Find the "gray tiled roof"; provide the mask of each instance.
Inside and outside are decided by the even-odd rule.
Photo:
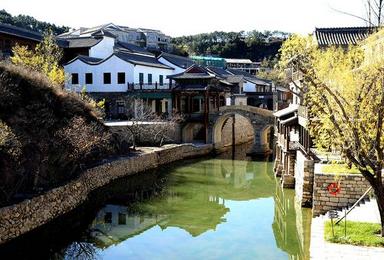
[[[249,73],[248,72],[236,69],[228,69],[226,70],[235,75],[242,75],[246,81],[248,81],[257,85],[261,85],[268,86],[271,84],[271,81],[259,78],[256,77]]]
[[[354,45],[358,44],[361,41],[367,38],[371,33],[375,32],[377,28],[373,27],[346,27],[342,28],[316,28],[315,33],[315,37],[319,46],[324,47],[331,45],[341,46]]]
[[[133,44],[122,42],[119,41],[115,46],[115,48],[118,52],[119,51],[123,50],[122,51],[126,50],[130,52],[132,52],[149,55],[153,55],[152,53],[141,47]]]
[[[95,64],[100,63],[103,59],[91,57],[82,55],[78,55],[78,57],[77,58],[89,64]]]
[[[271,84],[271,82],[267,80],[262,79],[254,77],[245,77],[245,81],[246,80],[257,85],[259,85],[270,86]]]
[[[0,24],[0,33],[2,33],[15,36],[18,37],[31,40],[38,42],[40,42],[43,38],[42,34],[38,32],[33,31],[24,29],[19,27],[7,24],[1,23]]]
[[[101,38],[83,37],[79,37],[77,38],[71,38],[61,39],[59,38],[57,39],[60,46],[64,48],[88,48],[93,46],[97,44],[102,40]]]
[[[117,38],[117,36],[110,32],[106,30],[102,29],[99,30],[91,34],[92,36],[97,37],[101,37],[105,36],[113,38]]]
[[[207,74],[208,73],[182,73],[178,74],[167,76],[167,78],[178,79],[206,79],[215,78],[215,76]]]
[[[207,69],[213,73],[217,75],[222,77],[226,77],[232,74],[230,73],[224,69],[220,67],[208,66]]]
[[[116,56],[123,60],[133,64],[138,65],[148,66],[160,68],[169,69],[173,70],[174,69],[169,67],[163,64],[158,61],[155,56],[144,55],[131,53],[125,52],[120,52],[122,51],[114,53]]]
[[[160,58],[162,57],[171,63],[177,66],[185,69],[195,64],[195,62],[189,58],[187,57],[180,56],[167,53],[164,52],[160,54],[158,58]]]

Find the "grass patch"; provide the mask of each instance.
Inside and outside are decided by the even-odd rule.
[[[324,173],[330,173],[339,174],[343,173],[350,174],[358,174],[361,172],[354,166],[353,165],[350,169],[346,164],[327,164],[322,166],[321,171]]]
[[[330,221],[325,222],[324,235],[325,240],[334,243],[349,244],[354,245],[365,246],[380,247],[384,247],[384,238],[380,236],[381,226],[380,224],[373,223],[357,222],[351,221],[347,221],[347,227],[346,238],[344,235],[344,222],[339,223],[339,225],[335,225],[334,228],[335,235],[333,238],[331,223]]]

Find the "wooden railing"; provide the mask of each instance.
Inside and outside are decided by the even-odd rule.
[[[159,84],[156,82],[152,84],[144,83],[128,83],[128,91],[141,90],[169,90],[171,87],[171,85],[167,83],[161,84]]]

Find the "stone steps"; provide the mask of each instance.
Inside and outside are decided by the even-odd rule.
[[[376,200],[375,198],[366,198],[359,203],[347,216],[347,220],[354,221],[364,222],[375,223],[380,223],[380,216],[379,211]],[[328,212],[326,213],[314,218],[315,219],[328,219]],[[345,213],[344,209],[339,209],[341,210],[337,210],[339,218],[343,217]]]

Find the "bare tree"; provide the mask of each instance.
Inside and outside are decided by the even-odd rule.
[[[365,9],[365,14],[364,12],[363,16],[356,14],[333,8],[332,9],[340,13],[354,17],[363,21],[370,27],[381,26],[383,25],[384,16],[383,13],[384,4],[384,0],[363,0],[363,4]]]
[[[153,109],[146,104],[140,99],[132,99],[130,103],[134,105],[133,111],[128,111],[127,115],[130,120],[127,124],[126,127],[130,136],[129,137],[131,140],[134,151],[138,143],[143,136],[147,143],[151,143],[151,145],[160,146],[165,143],[163,142],[172,141],[172,132],[175,128],[177,123],[182,120],[181,116],[174,114],[169,117],[165,119],[152,110]]]

